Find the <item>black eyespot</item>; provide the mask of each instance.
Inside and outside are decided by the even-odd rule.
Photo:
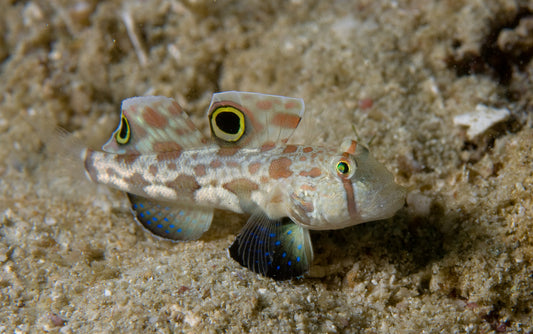
[[[210,124],[213,135],[217,138],[227,142],[236,142],[245,134],[245,121],[244,114],[238,109],[232,106],[222,106],[214,110],[210,117]]]
[[[122,144],[123,145],[129,142],[131,134],[129,123],[127,119],[123,114],[121,117],[121,122],[119,126],[119,128],[116,134],[116,140],[118,144]]]
[[[239,116],[232,112],[221,112],[216,115],[215,120],[217,127],[225,133],[234,135],[238,133],[240,129],[240,121]]]

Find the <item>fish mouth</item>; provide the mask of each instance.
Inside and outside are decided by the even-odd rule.
[[[394,176],[367,151],[365,151],[357,157],[358,168],[352,178],[352,183],[354,191],[356,209],[359,217],[356,218],[356,223],[360,223],[390,218],[400,209],[405,205],[406,188],[397,184],[394,180]]]
[[[399,210],[405,205],[406,192],[406,188],[395,183],[393,183],[375,192],[367,192],[358,198],[357,203],[360,204],[359,209],[360,223],[364,222],[391,218]]]

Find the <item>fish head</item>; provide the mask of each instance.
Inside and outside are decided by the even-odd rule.
[[[406,189],[395,183],[393,175],[380,163],[374,159],[366,147],[360,145],[354,140],[345,140],[338,151],[328,153],[322,160],[322,177],[315,181],[313,191],[293,191],[290,195],[291,208],[289,209],[291,218],[295,221],[312,229],[339,229],[365,222],[389,218],[405,204]],[[293,189],[306,188],[301,186]]]

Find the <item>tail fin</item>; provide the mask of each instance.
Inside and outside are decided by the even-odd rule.
[[[73,134],[62,128],[56,127],[47,139],[46,137],[44,143],[50,153],[50,157],[56,161],[58,165],[57,171],[59,171],[61,176],[71,177],[74,179],[86,178],[84,163],[84,156],[87,149],[86,145],[78,138]]]
[[[40,127],[36,127],[30,122],[35,133],[44,145],[44,153],[45,157],[40,166],[46,170],[36,181],[44,185],[43,190],[47,195],[51,193],[58,196],[64,196],[68,199],[74,193],[79,191],[79,187],[73,187],[72,185],[78,182],[86,179],[84,163],[82,156],[87,149],[83,142],[73,134],[63,128],[52,125],[46,127],[45,122],[39,123]]]
[[[86,150],[86,145],[75,135],[62,128],[57,127],[55,118],[51,115],[40,115],[28,112],[28,115],[22,115],[21,119],[27,123],[32,130],[29,131],[33,136],[38,138],[42,144],[42,148],[39,160],[36,165],[41,171],[35,174],[34,183],[40,185],[35,188],[37,197],[59,197],[66,200],[76,198],[80,188],[79,183],[86,179],[85,173],[84,162],[81,158],[82,153]],[[82,187],[85,187],[90,184],[88,183]]]

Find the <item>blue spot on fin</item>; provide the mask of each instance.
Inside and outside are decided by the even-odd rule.
[[[173,203],[153,200],[128,193],[128,197],[132,205],[132,211],[137,221],[147,229],[157,236],[175,241],[188,240],[197,240],[210,226],[213,215],[213,209],[178,203]],[[179,215],[180,211],[184,214]]]
[[[294,223],[288,217],[280,220],[274,220],[267,217],[265,213],[261,212],[252,215],[229,249],[230,256],[242,265],[255,272],[277,280],[285,280],[300,277],[307,272],[314,256],[308,230]]]

